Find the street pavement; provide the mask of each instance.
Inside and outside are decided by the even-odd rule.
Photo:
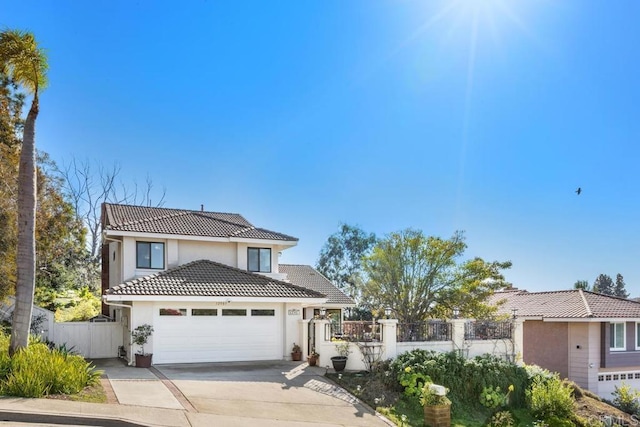
[[[119,359],[94,360],[97,367],[105,372],[103,383],[110,403],[100,404],[49,399],[0,398],[0,425],[65,425],[119,427],[130,426],[170,426],[180,427],[221,426],[238,427],[251,425],[297,427],[367,426],[380,427],[393,425],[354,397],[324,377],[325,369],[295,362],[279,361],[165,365],[156,365],[149,369],[125,366]]]

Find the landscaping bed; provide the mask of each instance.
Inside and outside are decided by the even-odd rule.
[[[371,372],[357,372],[327,373],[327,377],[400,426],[424,426],[424,410],[418,395],[425,392],[423,386],[426,378],[427,383],[431,380],[448,388],[448,395],[451,399],[451,425],[455,427],[511,426],[544,427],[592,427],[608,425],[637,425],[638,419],[612,406],[572,383],[559,380],[558,375],[534,366],[525,368],[487,355],[467,361],[452,353],[443,354],[416,351],[400,356],[397,360],[379,363]]]

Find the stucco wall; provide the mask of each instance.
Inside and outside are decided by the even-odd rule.
[[[234,267],[238,266],[237,258],[236,243],[209,242],[187,241],[178,241],[177,249],[178,251],[178,265],[182,265],[196,260],[205,259],[214,261]]]
[[[526,320],[523,325],[523,359],[526,364],[536,364],[552,371],[558,372],[562,378],[568,377],[569,373],[569,354],[568,350],[569,332],[568,323],[562,322],[546,322],[534,320]]]

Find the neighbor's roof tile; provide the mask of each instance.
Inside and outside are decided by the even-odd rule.
[[[159,273],[129,281],[108,290],[106,295],[135,296],[197,296],[220,297],[262,297],[285,298],[325,298],[325,294],[286,282],[273,279],[208,260],[198,260]]]
[[[355,305],[354,301],[335,286],[323,275],[312,267],[307,265],[279,264],[279,273],[287,273],[287,280],[296,285],[304,287],[327,295],[327,304],[334,304]]]
[[[498,305],[498,313],[503,314],[511,314],[514,307],[518,309],[518,316],[527,317],[562,318],[640,318],[640,303],[635,301],[581,290],[572,290],[541,292],[531,292],[515,290],[509,290],[501,292],[497,292],[490,298],[489,303],[493,305]]]
[[[103,228],[107,230],[196,236],[229,238],[234,237],[239,238],[290,241],[297,241],[297,238],[281,233],[255,227],[239,214],[198,211],[114,204],[105,203],[103,213]]]

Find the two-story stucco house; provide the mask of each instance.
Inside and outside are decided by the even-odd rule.
[[[105,314],[122,322],[125,337],[123,346],[131,362],[133,351],[129,331],[142,324],[151,324],[155,331],[145,351],[153,353],[153,363],[174,363],[287,359],[294,342],[306,348],[305,338],[306,319],[311,319],[318,308],[341,309],[355,304],[321,275],[309,266],[288,266],[281,271],[278,258],[280,252],[296,245],[299,239],[288,235],[256,227],[238,214],[111,204],[104,204],[102,210],[103,243],[102,260],[103,275],[102,282]],[[287,277],[287,271],[291,271],[294,281]]]
[[[516,308],[518,317],[523,323],[523,361],[528,364],[536,364],[552,371],[609,400],[615,388],[624,382],[640,390],[640,302],[575,289],[566,291],[534,292],[512,290],[495,293],[489,302],[499,305],[498,312],[509,316]]]

